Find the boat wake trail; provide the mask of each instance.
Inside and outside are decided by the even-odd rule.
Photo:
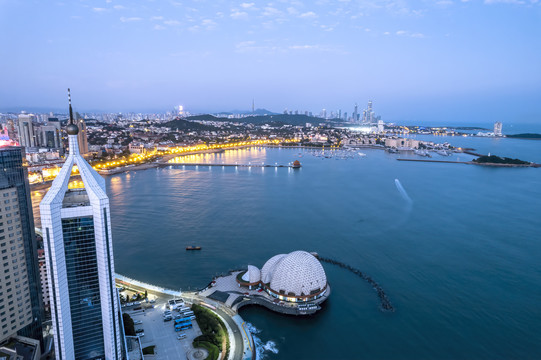
[[[411,199],[402,185],[398,179],[395,179],[395,184],[397,188],[397,189],[401,195],[408,203],[410,206],[413,202],[412,199]]]
[[[381,310],[387,312],[394,312],[395,310],[385,292],[379,284],[369,276],[365,274],[359,270],[349,265],[333,259],[321,257],[317,257],[320,261],[332,264],[348,270],[357,275],[370,284],[377,293],[380,300],[381,306]]]
[[[273,341],[262,342],[264,341],[256,335],[262,332],[254,326],[254,325],[250,323],[246,323],[246,327],[252,335],[256,351],[256,360],[262,360],[266,358],[266,354],[269,353],[278,354],[278,349],[276,343]]]

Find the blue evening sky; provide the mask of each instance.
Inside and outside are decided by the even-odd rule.
[[[328,112],[340,109],[351,114],[355,101],[363,110],[368,99],[373,99],[376,112],[388,121],[397,121],[524,122],[541,122],[541,0],[443,0],[437,1],[381,0],[257,1],[187,0],[166,1],[88,0],[50,1],[0,0],[0,111],[38,108],[64,109],[66,100],[66,88],[71,86],[74,102],[79,111],[167,111],[180,104],[192,112],[249,109],[253,98],[257,107],[279,112],[285,109],[318,112],[325,108]]]

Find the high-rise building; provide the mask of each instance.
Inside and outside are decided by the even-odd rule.
[[[61,170],[40,205],[46,262],[49,273],[49,289],[51,300],[51,311],[57,360],[86,359],[121,359],[123,350],[122,346],[123,336],[119,320],[120,309],[114,279],[115,275],[109,205],[109,200],[106,194],[105,181],[86,161],[80,154],[78,140],[79,128],[74,122],[70,98],[69,105],[70,118],[67,128],[69,143],[69,153]],[[75,164],[78,168],[83,184],[81,188],[69,188],[70,174]]]
[[[502,123],[498,121],[494,123],[494,136],[503,136],[502,129]]]
[[[368,102],[367,110],[366,108],[363,112],[362,123],[370,123],[370,124],[375,122],[375,114],[372,108],[372,102],[370,99]]]
[[[34,127],[33,123],[35,120],[35,115],[23,113],[18,116],[18,123],[17,121],[18,128],[18,132],[19,144],[24,147],[36,147],[36,141],[34,131]]]
[[[38,249],[38,260],[39,266],[40,280],[44,309],[49,312],[50,306],[49,286],[48,283],[48,275],[47,271],[46,264],[44,249]]]
[[[53,149],[61,151],[63,149],[62,138],[61,126],[59,120],[56,118],[48,118],[47,124],[40,126],[38,131],[36,131],[38,134],[38,145],[42,147]]]
[[[15,334],[34,339],[43,342],[42,331],[42,304],[37,255],[37,249],[27,170],[23,165],[24,149],[20,147],[5,147],[0,149],[0,183],[0,326],[0,342]]]
[[[16,133],[14,121],[12,119],[8,119],[7,124],[7,129],[8,135],[10,139],[15,141],[19,139],[18,138]]]
[[[357,122],[358,120],[358,105],[359,104],[355,103],[353,114],[352,117],[353,115],[353,122]]]
[[[77,114],[77,118],[78,118],[77,122],[78,130],[79,130],[78,135],[79,153],[84,156],[88,153],[87,127],[84,119]]]

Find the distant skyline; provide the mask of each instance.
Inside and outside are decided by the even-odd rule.
[[[362,110],[370,98],[374,103],[374,111],[386,121],[465,122],[541,123],[541,0],[406,1],[400,0],[326,0],[312,1],[278,0],[271,2],[208,0],[173,1],[144,1],[88,0],[52,3],[0,0],[0,33],[2,80],[0,91],[0,112],[39,109],[57,111],[65,107],[67,87],[71,87],[80,112],[165,112],[179,105],[194,113],[250,109],[254,98],[256,107],[280,113],[285,109],[318,112],[322,109],[352,113],[356,101]]]

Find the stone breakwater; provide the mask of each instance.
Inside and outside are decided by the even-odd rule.
[[[395,310],[385,292],[379,284],[368,275],[367,275],[358,269],[351,266],[342,262],[332,259],[319,256],[318,259],[323,262],[333,264],[350,271],[360,277],[364,280],[370,284],[377,293],[380,300],[381,306],[382,311],[390,312],[394,312]]]

